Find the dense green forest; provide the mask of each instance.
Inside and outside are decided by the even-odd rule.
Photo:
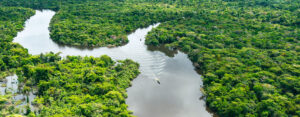
[[[6,7],[0,7],[0,80],[8,74],[7,70],[8,71],[21,66],[26,63],[26,59],[29,55],[26,49],[25,49],[18,44],[14,43],[12,43],[13,37],[15,37],[18,31],[22,30],[23,29],[23,25],[26,19],[27,19],[35,13],[34,10],[26,8]]]
[[[288,3],[272,4],[275,8],[268,6],[263,6],[257,5],[251,6],[247,6],[243,4],[239,7],[235,6],[238,2],[217,3],[216,6],[212,5],[216,10],[204,9],[197,10],[194,16],[165,22],[148,34],[146,42],[148,44],[155,45],[164,44],[171,49],[178,48],[187,53],[189,57],[202,72],[206,94],[206,100],[209,107],[220,115],[227,116],[300,116],[300,55],[299,24],[300,26],[299,14],[300,16],[299,2],[294,1],[293,4]],[[221,4],[225,5],[222,8]]]
[[[15,72],[17,68],[22,66],[23,65],[27,64],[28,60],[27,57],[31,56],[26,52],[28,51],[18,44],[12,42],[14,36],[15,37],[17,33],[17,32],[23,29],[23,25],[26,19],[27,19],[35,13],[34,10],[26,8],[14,7],[0,7],[0,81],[2,82],[4,78],[10,74]],[[0,116],[2,117],[10,115],[17,113],[15,107],[17,106],[12,99],[12,95],[8,92],[7,91],[7,95],[0,95]]]
[[[149,4],[139,3],[141,4],[125,4],[118,2],[111,2],[109,1],[107,2],[94,3],[94,2],[83,4],[74,5],[62,8],[52,20],[51,25],[51,38],[55,41],[64,44],[79,46],[118,46],[128,42],[127,35],[129,33],[140,27],[144,27],[154,23],[159,22],[165,21],[168,19],[174,19],[178,15],[182,15],[183,12],[176,12],[171,8],[161,8],[160,4],[153,5]],[[86,6],[90,6],[87,9]]]
[[[113,116],[118,116],[127,117],[132,116],[130,111],[127,110],[127,106],[125,103],[125,99],[127,96],[125,89],[130,86],[131,82],[139,73],[139,65],[131,60],[118,61],[116,62],[109,57],[105,55],[98,58],[91,57],[69,56],[62,60],[59,54],[49,53],[29,57],[29,63],[20,67],[16,71],[19,82],[22,82],[22,92],[26,94],[33,90],[32,88],[37,89],[37,96],[35,99],[34,104],[39,110],[36,112],[31,110],[28,105],[24,114],[30,116],[34,116],[38,113],[39,116],[102,116],[108,117]],[[6,116],[13,115],[16,113],[21,113],[20,109],[16,107],[16,101],[12,100],[10,95],[3,96],[0,96],[0,106],[1,112],[0,116]]]
[[[126,35],[140,27],[144,27],[157,22],[161,22],[160,26],[149,33],[145,44],[158,46],[164,44],[171,49],[179,49],[187,53],[189,57],[202,72],[206,97],[207,106],[219,115],[224,116],[262,116],[266,117],[281,116],[285,117],[300,116],[300,55],[299,29],[300,21],[300,5],[299,0],[287,0],[283,1],[275,0],[175,0],[62,0],[0,0],[0,17],[0,50],[0,77],[4,77],[10,72],[18,71],[19,76],[26,87],[38,86],[39,91],[36,103],[41,108],[40,114],[45,116],[70,115],[87,116],[100,113],[106,116],[115,116],[119,115],[130,116],[124,101],[126,97],[125,88],[129,86],[130,82],[138,73],[137,69],[138,65],[130,60],[120,61],[121,65],[115,66],[116,62],[112,62],[108,57],[104,56],[100,58],[86,57],[71,57],[61,60],[58,55],[53,54],[34,56],[29,55],[26,50],[19,45],[11,42],[16,33],[22,29],[24,21],[34,14],[33,9],[50,9],[58,11],[50,23],[51,36],[54,41],[67,45],[82,46],[117,46],[128,42]],[[10,102],[9,95],[0,97],[0,109],[10,114],[14,113],[13,106],[5,102]],[[93,72],[79,72],[75,70],[93,70]],[[36,75],[41,75],[43,79],[37,79]],[[74,89],[69,87],[76,84]],[[96,90],[101,92],[93,94]],[[45,60],[45,56],[51,57]],[[74,105],[79,105],[77,109]]]
[[[130,81],[136,77],[139,73],[138,69],[140,65],[130,60],[118,61],[114,61],[109,57],[104,55],[98,58],[90,57],[69,56],[63,60],[58,54],[50,53],[33,56],[28,54],[27,50],[18,44],[12,42],[18,31],[22,30],[25,20],[34,14],[34,10],[28,8],[14,7],[0,7],[0,59],[0,82],[4,81],[4,78],[10,74],[17,73],[20,84],[19,86],[23,93],[27,94],[33,90],[37,90],[37,96],[34,102],[35,106],[40,110],[37,112],[31,111],[29,105],[26,106],[25,113],[18,107],[19,101],[12,99],[13,95],[8,91],[6,91],[7,95],[0,95],[0,116],[21,116],[18,114],[24,114],[30,117],[34,117],[37,113],[40,116],[121,116],[125,117],[132,116],[125,103],[125,99],[127,96],[125,89],[130,86]]]
[[[125,89],[130,86],[130,81],[136,77],[139,73],[138,69],[139,65],[131,60],[127,60],[115,62],[109,57],[104,55],[99,58],[74,56],[69,56],[65,59],[61,60],[58,54],[50,54],[48,55],[41,55],[37,61],[41,61],[41,63],[34,65],[24,65],[18,72],[19,80],[25,83],[24,89],[30,89],[25,87],[37,86],[38,92],[34,103],[39,107],[39,116],[103,116],[107,117],[118,116],[126,117],[131,116],[124,99],[127,97]]]
[[[8,6],[15,6],[22,5],[33,8],[47,8],[59,11],[57,13],[53,18],[50,25],[51,37],[55,42],[67,45],[78,46],[90,47],[99,46],[119,46],[128,42],[127,35],[128,33],[132,32],[136,29],[141,27],[145,27],[151,24],[159,22],[163,22],[168,20],[172,20],[177,18],[192,14],[191,10],[187,10],[190,8],[185,7],[179,8],[175,8],[175,6],[161,3],[154,4],[146,2],[142,2],[128,1],[124,2],[118,1],[92,1],[80,2],[62,1],[64,2],[57,1],[51,2],[53,1],[32,1],[37,4],[33,4],[29,1],[21,1],[7,0],[2,3]]]

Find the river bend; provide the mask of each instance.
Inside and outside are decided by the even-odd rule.
[[[140,117],[206,117],[213,116],[206,110],[205,101],[199,98],[203,95],[200,91],[200,86],[203,84],[200,76],[197,72],[185,53],[174,51],[170,51],[162,47],[149,47],[143,43],[145,43],[145,37],[150,30],[156,27],[160,24],[155,24],[145,28],[138,29],[134,32],[128,35],[129,43],[123,46],[111,48],[103,47],[90,49],[84,48],[79,48],[59,45],[50,39],[48,27],[52,17],[55,15],[55,11],[47,10],[39,11],[37,10],[35,15],[26,21],[24,30],[18,33],[17,37],[14,38],[14,42],[21,44],[23,47],[27,48],[30,54],[36,55],[42,53],[46,53],[51,51],[56,53],[61,51],[61,56],[65,57],[66,55],[93,56],[98,57],[105,54],[111,57],[115,60],[119,60],[129,58],[139,63],[141,73],[137,78],[132,81],[132,87],[127,89],[128,97],[125,102],[129,105],[129,110],[133,111],[133,115]]]

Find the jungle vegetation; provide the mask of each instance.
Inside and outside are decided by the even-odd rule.
[[[27,63],[28,61],[27,57],[29,57],[30,56],[25,48],[24,49],[21,45],[12,42],[13,38],[17,35],[17,32],[22,30],[23,29],[23,25],[26,19],[27,19],[35,13],[35,11],[31,9],[27,8],[15,7],[0,7],[0,82],[4,81],[4,78],[12,73],[15,73],[16,69]],[[12,98],[12,93],[11,95],[8,91],[6,95],[0,95],[0,115],[1,117],[8,116],[19,116],[17,115],[16,115],[18,110],[14,108],[18,106]]]
[[[19,45],[11,42],[17,31],[21,30],[25,20],[35,12],[31,9],[50,9],[58,11],[50,23],[51,36],[54,41],[67,45],[82,46],[117,46],[128,42],[126,35],[134,30],[157,22],[161,22],[160,26],[149,33],[147,37],[146,44],[155,46],[164,45],[172,49],[179,49],[187,53],[189,57],[202,72],[206,97],[207,106],[219,115],[226,116],[262,116],[267,117],[281,116],[285,117],[300,116],[300,58],[299,54],[300,48],[299,38],[300,12],[300,5],[299,0],[287,0],[283,1],[275,0],[159,0],[31,0],[0,0],[1,10],[1,28],[0,32],[1,44],[0,75],[6,76],[7,71],[17,71],[23,82],[29,82],[27,86],[39,86],[46,89],[39,90],[39,96],[36,102],[41,108],[41,114],[48,115],[55,115],[54,111],[61,115],[80,115],[84,116],[88,113],[92,114],[99,110],[92,110],[99,105],[106,108],[101,108],[105,114],[123,114],[127,115],[131,113],[125,109],[122,100],[126,95],[122,91],[126,86],[116,85],[117,90],[113,90],[119,92],[116,101],[118,106],[112,104],[117,110],[111,109],[110,113],[106,110],[112,107],[102,102],[104,95],[96,95],[89,92],[104,82],[113,84],[116,82],[106,81],[92,81],[90,86],[82,79],[88,77],[81,73],[75,73],[75,71],[68,71],[68,68],[85,69],[91,69],[83,65],[100,67],[87,60],[91,58],[71,57],[62,60],[32,63],[32,56],[28,54],[26,50]],[[84,89],[71,89],[65,84],[55,87],[60,83],[65,83],[58,79],[72,76],[77,76],[67,80],[69,84],[77,84]],[[46,80],[34,79],[37,72],[40,68],[46,68]],[[82,100],[88,98],[93,101],[82,102],[78,101],[83,108],[73,108],[74,100]],[[119,71],[113,66],[102,66],[99,68],[107,68],[103,71]],[[66,111],[62,112],[56,109],[59,105],[64,109],[74,109],[75,113]],[[63,98],[51,93],[59,91],[70,98]],[[82,66],[70,65],[75,58]],[[57,102],[53,99],[64,101],[67,105]],[[110,76],[115,77],[119,72],[113,72]],[[63,70],[72,74],[64,74],[59,69]],[[26,68],[30,74],[24,75]],[[129,70],[127,74],[137,74]],[[40,55],[36,61],[42,61]],[[136,66],[134,62],[130,62],[132,66]],[[132,79],[133,75],[125,79]],[[92,58],[101,61],[101,58]],[[118,86],[124,88],[119,90]],[[54,105],[49,106],[49,102]]]
[[[26,64],[26,58],[30,56],[25,48],[24,48],[18,44],[12,42],[13,38],[17,35],[17,32],[22,30],[23,29],[23,25],[26,19],[27,19],[35,13],[35,11],[31,9],[26,8],[14,7],[0,7],[0,81],[2,80],[1,79],[8,75],[8,71],[12,70],[23,65],[24,64]]]
[[[43,0],[39,1],[29,0],[4,0],[3,4],[7,6],[24,6],[32,8],[46,8],[58,11],[51,21],[50,27],[51,37],[55,42],[67,45],[78,46],[90,47],[107,46],[119,46],[128,42],[127,34],[132,32],[136,29],[141,27],[145,27],[153,23],[162,22],[180,17],[191,14],[191,10],[186,10],[189,8],[176,8],[173,6],[161,3],[154,4],[146,2],[128,1],[121,1],[105,0],[95,1],[91,0],[87,1],[60,1],[56,0],[52,1]],[[33,2],[34,4],[30,4]]]
[[[147,35],[146,43],[152,45],[157,45],[164,44],[171,49],[179,49],[187,53],[189,57],[202,72],[206,96],[206,100],[208,107],[222,116],[253,116],[274,117],[279,116],[281,117],[300,116],[300,57],[299,53],[300,51],[299,28],[300,24],[299,15],[300,15],[299,2],[291,1],[284,3],[275,3],[270,6],[261,5],[257,2],[253,6],[248,3],[243,4],[239,2],[222,2],[214,4],[210,4],[211,9],[203,9],[197,10],[193,16],[169,21],[163,23]],[[204,3],[203,6],[209,6]],[[224,6],[218,5],[223,4]]]
[[[68,57],[62,59],[59,55],[59,53],[51,53],[36,55],[30,55],[27,50],[18,44],[12,42],[18,31],[22,30],[24,22],[27,19],[35,13],[33,9],[17,7],[0,7],[0,51],[0,81],[2,82],[6,76],[15,73],[18,75],[19,85],[22,93],[28,94],[34,90],[37,90],[37,96],[33,102],[38,109],[38,111],[32,111],[28,104],[24,112],[17,107],[20,103],[16,100],[12,98],[15,95],[6,91],[6,95],[0,95],[0,117],[10,116],[14,117],[24,115],[29,117],[42,116],[103,116],[107,117],[112,116],[120,116],[127,117],[132,116],[125,103],[125,100],[127,96],[125,89],[130,86],[130,81],[134,79],[139,73],[139,65],[131,60],[114,61],[109,57],[105,55],[97,58],[91,57],[68,56]]]
[[[127,110],[127,105],[124,103],[127,96],[125,89],[129,87],[131,82],[139,73],[138,69],[139,65],[131,60],[127,60],[114,62],[111,58],[105,55],[98,58],[91,57],[69,56],[61,60],[59,55],[51,53],[47,55],[41,55],[35,60],[41,62],[38,64],[28,64],[17,70],[17,73],[20,81],[25,83],[24,89],[30,89],[29,87],[37,86],[37,96],[34,102],[39,109],[39,111],[34,113],[39,113],[39,116],[100,116],[109,117],[118,116],[127,117],[132,116],[130,111]]]

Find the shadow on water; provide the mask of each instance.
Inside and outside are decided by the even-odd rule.
[[[168,48],[163,45],[159,46],[156,46],[148,45],[147,48],[149,51],[159,51],[163,53],[167,56],[170,57],[174,57],[177,53],[178,55],[178,50],[172,50]]]
[[[164,46],[154,47],[145,45],[145,38],[148,32],[159,25],[159,23],[145,28],[140,28],[128,35],[129,43],[123,46],[110,48],[106,47],[92,48],[81,48],[69,46],[62,46],[54,42],[50,39],[48,27],[51,19],[55,14],[55,11],[45,10],[42,11],[36,11],[36,14],[26,21],[24,30],[18,33],[17,37],[14,38],[14,42],[16,42],[27,48],[29,53],[34,55],[42,53],[52,52],[56,53],[60,52],[62,57],[70,55],[81,56],[93,56],[98,57],[102,55],[107,55],[111,57],[115,60],[131,59],[139,63],[141,73],[137,78],[132,81],[132,86],[127,89],[128,98],[127,98],[125,103],[129,105],[128,109],[133,111],[133,115],[141,117],[200,117],[198,116],[207,117],[213,116],[207,111],[204,99],[198,100],[203,95],[200,90],[203,83],[200,75],[196,72],[192,62],[189,60],[187,55],[177,50],[170,50]]]

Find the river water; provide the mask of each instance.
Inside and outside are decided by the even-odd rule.
[[[50,39],[48,27],[52,17],[55,15],[55,12],[50,10],[44,10],[42,11],[36,11],[36,14],[26,21],[24,30],[18,33],[17,37],[14,38],[14,42],[21,44],[24,47],[28,49],[29,53],[34,55],[42,53],[46,53],[51,51],[56,53],[61,51],[61,56],[73,55],[88,56],[93,56],[98,57],[105,54],[111,57],[115,60],[120,60],[128,58],[133,60],[139,63],[141,73],[137,78],[132,81],[132,87],[127,89],[128,97],[125,102],[129,105],[129,110],[133,111],[133,115],[140,117],[208,117],[213,115],[207,111],[204,100],[200,99],[202,95],[200,88],[202,84],[201,76],[196,72],[192,62],[188,59],[187,55],[179,51],[171,51],[163,47],[150,47],[144,44],[146,35],[153,28],[157,27],[160,24],[155,24],[145,28],[138,29],[134,32],[128,35],[129,43],[123,46],[111,48],[103,47],[90,49],[65,46],[60,45],[54,42]]]

